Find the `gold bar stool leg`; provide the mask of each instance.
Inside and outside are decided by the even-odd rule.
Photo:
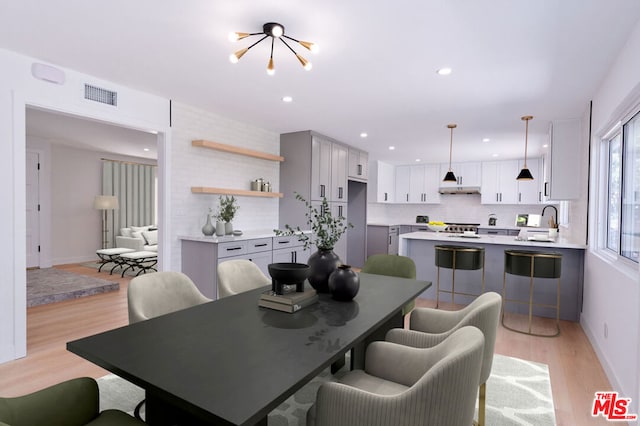
[[[503,298],[502,305],[501,322],[504,327],[512,331],[543,337],[556,337],[560,332],[560,305],[561,295],[560,291],[561,273],[561,265],[562,255],[559,253],[541,252],[522,250],[505,250],[505,257],[503,279]],[[535,306],[549,308],[555,308],[556,312],[556,333],[550,334],[534,333],[532,329],[533,307]],[[505,307],[507,302],[523,304],[528,304],[528,328],[526,331],[517,329],[509,326],[505,323]],[[534,302],[534,278],[557,278],[556,293],[556,301],[555,305]],[[528,301],[515,299],[508,299],[506,289],[506,280],[507,274],[523,276],[529,276],[529,294]]]
[[[439,302],[440,286],[440,268],[438,265],[437,270],[437,282],[436,301],[436,310],[439,306]]]

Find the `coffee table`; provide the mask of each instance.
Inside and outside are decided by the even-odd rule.
[[[353,349],[353,367],[363,367],[365,346],[371,341],[383,339],[388,329],[403,326],[402,307],[429,287],[431,282],[360,273],[360,292],[352,302],[337,302],[325,293],[320,295],[319,302],[292,314],[258,307],[259,295],[269,287],[264,287],[67,343],[68,350],[116,374],[146,390],[146,422],[151,425],[188,424],[264,425],[270,412],[328,366],[342,359],[347,351]]]

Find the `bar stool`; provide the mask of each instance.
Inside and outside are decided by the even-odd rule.
[[[444,245],[435,245],[435,264],[438,268],[437,273],[437,282],[436,309],[439,305],[439,296],[441,292],[451,294],[451,303],[454,303],[455,294],[467,296],[478,296],[484,292],[485,282],[485,271],[484,267],[485,259],[485,248],[468,246]],[[482,277],[481,292],[478,294],[455,291],[455,270],[478,270],[482,268]],[[440,290],[440,268],[452,269],[452,277],[451,290]]]
[[[560,332],[559,322],[560,314],[560,283],[562,254],[554,252],[540,252],[524,250],[505,250],[504,270],[503,281],[503,301],[501,322],[504,327],[510,330],[526,334],[544,337],[556,337]],[[532,319],[533,306],[551,308],[556,308],[556,332],[553,334],[547,334],[535,333],[531,331]],[[506,325],[504,319],[506,302],[510,302],[524,304],[528,304],[529,308],[528,313],[528,331],[519,330]],[[556,301],[555,305],[533,302],[534,286],[534,278],[546,278],[553,279],[557,278]],[[526,276],[530,278],[529,289],[529,300],[507,299],[506,294],[506,280],[507,274],[522,276]]]

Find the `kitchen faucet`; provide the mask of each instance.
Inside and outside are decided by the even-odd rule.
[[[549,207],[553,208],[553,209],[555,212],[555,216],[554,221],[555,227],[557,227],[559,226],[557,218],[558,216],[558,212],[556,207],[552,205],[546,205],[543,209],[541,215],[542,216],[544,216],[545,210]]]

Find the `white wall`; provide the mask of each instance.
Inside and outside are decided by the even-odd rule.
[[[637,265],[624,268],[620,261],[614,261],[597,253],[597,204],[603,200],[597,190],[598,175],[595,170],[599,160],[599,135],[606,131],[615,117],[628,101],[627,97],[640,83],[640,21],[593,98],[593,135],[591,143],[592,162],[589,216],[589,249],[586,255],[585,268],[584,303],[581,324],[596,351],[614,389],[620,392],[622,396],[633,399],[632,413],[639,412],[640,386],[639,326],[640,320],[638,314],[640,299],[639,284],[640,269]],[[604,336],[605,323],[608,329],[608,337]]]
[[[170,168],[170,159],[163,153],[170,148],[169,117],[169,100],[140,92],[67,69],[61,68],[66,76],[64,84],[60,85],[36,79],[31,75],[31,65],[38,60],[0,49],[0,67],[3,77],[0,81],[0,162],[0,198],[3,207],[0,211],[0,233],[3,237],[3,243],[0,249],[0,268],[4,275],[0,283],[0,363],[26,355],[26,304],[25,189],[25,157],[26,147],[25,126],[26,106],[30,105],[94,119],[141,130],[154,130],[159,132],[159,165]],[[83,99],[85,83],[116,91],[120,94],[117,108]],[[160,201],[163,214],[160,219],[166,218],[170,199],[163,197]],[[168,247],[166,251],[159,254],[160,262],[171,253]],[[161,245],[169,246],[162,239],[167,237],[160,232]],[[168,234],[170,225],[160,222]]]
[[[171,243],[172,249],[171,270],[181,270],[180,245],[179,235],[202,235],[201,229],[204,224],[209,207],[216,211],[220,195],[192,194],[190,188],[197,186],[243,189],[250,190],[250,181],[261,177],[272,184],[274,193],[279,191],[279,163],[235,154],[211,150],[192,146],[192,140],[203,139],[279,155],[279,135],[251,125],[232,120],[183,104],[173,102],[172,153],[172,178],[170,184],[171,197],[173,201],[171,218],[173,231]],[[271,230],[278,227],[278,198],[260,198],[243,196],[238,198],[239,209],[233,223],[234,229],[247,230]]]

